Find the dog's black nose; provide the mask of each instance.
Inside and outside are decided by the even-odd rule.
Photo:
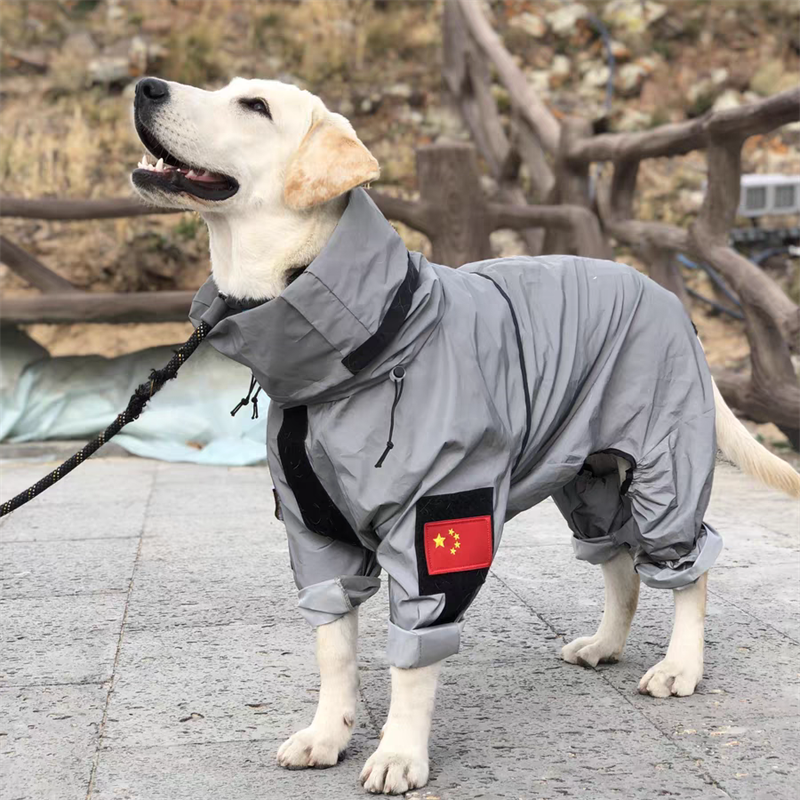
[[[169,87],[166,82],[156,78],[144,78],[137,83],[135,91],[136,97],[140,102],[144,101],[152,103],[162,103],[169,97]]]

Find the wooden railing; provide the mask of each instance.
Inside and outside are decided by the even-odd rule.
[[[491,256],[489,234],[497,228],[524,228],[533,225],[568,231],[576,240],[576,253],[594,255],[604,246],[599,224],[591,211],[579,206],[536,207],[525,204],[488,203],[481,188],[476,154],[473,145],[457,143],[425,146],[417,152],[419,200],[411,201],[370,190],[370,195],[387,218],[401,221],[430,238],[434,261],[452,266]],[[82,291],[7,238],[0,236],[0,260],[42,293],[38,296],[4,298],[0,310],[0,319],[4,324],[92,322],[161,322],[186,320],[193,291],[171,291],[119,293],[99,293]],[[173,209],[158,209],[146,206],[135,199],[81,200],[0,198],[0,216],[54,220],[82,220],[130,217],[156,213],[173,213]]]
[[[768,133],[800,118],[800,86],[743,107],[710,113],[697,119],[640,132],[593,134],[591,121],[575,118],[557,119],[532,89],[484,15],[480,4],[467,0],[446,0],[444,18],[445,80],[478,147],[502,193],[520,203],[525,200],[518,181],[520,165],[525,164],[532,180],[531,200],[583,209],[600,223],[604,242],[598,251],[610,252],[606,236],[626,244],[648,264],[651,276],[681,297],[688,309],[688,300],[674,255],[685,252],[710,265],[725,279],[741,301],[750,348],[751,372],[745,377],[724,371],[714,373],[721,392],[732,406],[754,420],[775,422],[796,442],[800,441],[800,390],[791,359],[791,351],[800,349],[800,309],[764,271],[729,246],[729,235],[739,203],[742,144],[752,135]],[[694,150],[706,150],[708,167],[707,189],[698,217],[689,228],[634,219],[633,210],[639,162],[648,158],[678,156]],[[551,229],[544,239],[538,231],[525,232],[530,252],[576,252],[575,232]],[[512,110],[508,135],[491,91],[492,72],[508,93]],[[598,190],[596,201],[591,197],[589,171],[595,162],[611,162],[614,177]]]

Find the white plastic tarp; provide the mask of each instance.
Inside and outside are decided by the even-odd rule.
[[[90,439],[106,428],[125,407],[135,388],[147,379],[151,369],[165,366],[177,346],[156,347],[113,358],[97,356],[52,357],[22,332],[5,329],[0,344],[0,441],[21,442],[61,439]],[[264,463],[266,455],[266,422],[268,399],[263,392],[258,396],[259,419],[251,420],[252,405],[243,406],[234,418],[229,411],[246,395],[250,382],[250,370],[218,354],[214,349],[203,344],[181,368],[176,379],[170,381],[149,402],[140,418],[127,426],[113,440],[133,454],[162,460],[238,466]]]

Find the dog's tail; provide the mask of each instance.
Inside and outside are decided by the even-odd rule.
[[[726,457],[746,473],[769,486],[796,498],[800,498],[800,475],[789,464],[770,452],[757,441],[737,418],[725,402],[715,382],[712,381],[715,401],[717,444]]]

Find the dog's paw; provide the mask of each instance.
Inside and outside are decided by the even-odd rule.
[[[427,754],[421,754],[394,752],[381,745],[367,761],[360,775],[360,780],[365,789],[371,793],[400,794],[427,784],[429,770]]]
[[[589,637],[582,637],[574,640],[563,647],[561,651],[561,657],[566,662],[592,668],[596,667],[600,663],[615,663],[620,659],[624,642],[622,646],[605,638],[594,635]]]
[[[659,698],[666,698],[672,695],[679,696],[688,696],[692,695],[703,674],[703,666],[702,659],[683,662],[676,660],[665,659],[649,669],[640,681],[638,689],[640,693]]]
[[[312,726],[295,733],[280,746],[277,753],[277,761],[281,766],[291,769],[314,768],[324,768],[336,765],[345,750],[350,738],[351,728],[343,722],[340,726],[326,729]]]

